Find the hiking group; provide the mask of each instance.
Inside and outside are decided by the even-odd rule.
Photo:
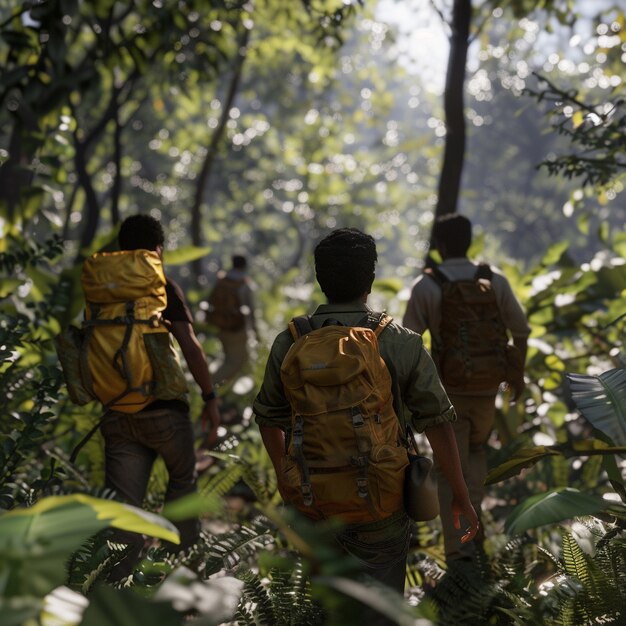
[[[405,488],[411,465],[409,450],[414,431],[424,434],[433,452],[447,565],[459,559],[471,560],[483,541],[480,517],[486,471],[485,445],[494,427],[495,398],[501,383],[508,383],[516,399],[524,387],[523,367],[529,330],[526,318],[505,277],[498,270],[468,260],[472,224],[464,216],[454,215],[436,221],[433,235],[443,263],[426,271],[414,282],[402,324],[367,306],[378,260],[375,239],[359,230],[341,227],[319,241],[314,252],[315,277],[328,302],[309,314],[294,318],[272,343],[262,383],[252,408],[265,447],[275,471],[282,500],[311,520],[337,520],[336,543],[359,564],[355,578],[377,581],[403,594],[407,559],[414,521],[408,516]],[[160,454],[170,475],[164,500],[168,502],[196,491],[193,425],[189,412],[188,387],[172,338],[176,341],[205,404],[201,416],[208,442],[214,442],[220,418],[214,383],[231,381],[248,360],[248,330],[256,331],[252,293],[244,256],[234,255],[232,269],[220,274],[208,302],[207,322],[218,329],[225,360],[213,374],[193,327],[193,317],[181,287],[164,275],[162,261],[164,234],[160,223],[148,215],[135,215],[122,222],[118,238],[120,251],[95,254],[84,263],[82,278],[86,307],[82,329],[64,332],[57,344],[71,399],[82,405],[96,398],[106,409],[100,424],[105,446],[105,481],[121,499],[141,507],[154,461]],[[128,557],[121,561],[111,578],[129,575],[144,543],[139,535],[117,533],[116,540],[130,545]],[[178,523],[183,550],[198,540],[199,523],[195,519]],[[360,606],[367,624],[396,623]],[[421,333],[430,330],[432,355],[424,345]]]

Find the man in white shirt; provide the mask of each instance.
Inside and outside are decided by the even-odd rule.
[[[487,472],[486,453],[486,443],[494,426],[495,414],[495,399],[500,385],[496,383],[491,387],[472,388],[471,383],[458,386],[444,382],[444,386],[457,413],[457,421],[453,423],[465,478],[467,483],[472,503],[479,516],[484,495],[484,483]],[[470,220],[460,214],[450,214],[438,219],[434,227],[434,242],[443,260],[435,273],[448,281],[471,281],[475,279],[480,265],[469,260],[467,254],[472,238],[472,228]],[[442,291],[441,281],[436,279],[433,272],[425,272],[417,278],[412,287],[411,294],[403,320],[403,326],[422,334],[427,328],[431,334],[433,356],[437,364],[437,354],[441,351]],[[525,360],[528,337],[530,330],[525,314],[504,275],[498,269],[486,268],[502,322],[521,358],[521,365]],[[439,494],[446,558],[448,564],[457,559],[471,559],[476,549],[475,542],[463,544],[459,541],[459,531],[454,528],[450,507],[451,495],[449,486],[443,477],[439,476]],[[514,400],[518,398],[524,387],[522,366],[519,375],[509,382]],[[481,531],[475,540],[480,544],[484,538]]]

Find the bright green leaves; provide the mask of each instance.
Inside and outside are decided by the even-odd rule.
[[[178,534],[172,525],[164,519],[140,509],[109,500],[102,500],[81,494],[67,496],[54,496],[41,500],[29,509],[14,509],[0,517],[0,596],[12,597],[30,594],[41,597],[65,582],[66,575],[65,564],[69,556],[90,536],[109,526],[153,536],[178,543]]]
[[[505,531],[511,535],[520,534],[528,530],[549,524],[559,523],[579,516],[592,515],[605,511],[609,508],[609,503],[598,496],[582,492],[569,487],[562,487],[526,499],[522,504],[518,505],[508,517],[505,524]],[[622,507],[623,513],[626,517],[626,507]]]
[[[591,376],[576,374],[567,374],[572,394],[572,398],[583,415],[594,427],[609,437],[617,446],[626,446],[626,370],[616,368],[603,373],[598,376]]]

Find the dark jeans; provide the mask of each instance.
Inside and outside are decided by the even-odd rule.
[[[110,412],[105,419],[101,429],[105,444],[105,476],[106,486],[113,489],[128,503],[138,507],[142,506],[154,462],[159,455],[163,458],[169,477],[165,498],[165,502],[172,501],[196,491],[196,481],[194,443],[192,426],[188,413],[170,408],[146,410],[133,414]],[[196,518],[175,523],[181,535],[181,543],[178,549],[186,549],[197,541],[199,530],[199,522]],[[116,541],[135,544],[137,557],[143,543],[135,533],[119,533],[115,537]]]
[[[372,579],[389,587],[402,595],[404,591],[406,572],[406,565],[411,533],[411,521],[403,511],[381,521],[360,525],[347,526],[336,538],[344,550],[359,561],[361,573],[358,579],[365,583]],[[384,626],[396,624],[396,620],[389,620],[377,612],[362,605],[352,609],[362,624],[369,626]],[[334,624],[331,618],[330,624]]]

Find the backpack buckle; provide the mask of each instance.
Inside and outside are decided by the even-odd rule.
[[[351,411],[352,423],[354,428],[359,428],[364,426],[364,420],[362,415],[360,411],[357,407],[351,407]]]
[[[357,480],[358,496],[362,498],[368,498],[368,489],[367,487],[368,483],[367,478],[363,477],[359,477]]]
[[[301,487],[301,491],[303,495],[303,501],[305,506],[312,506],[313,502],[313,498],[312,491],[310,483],[302,483]]]

